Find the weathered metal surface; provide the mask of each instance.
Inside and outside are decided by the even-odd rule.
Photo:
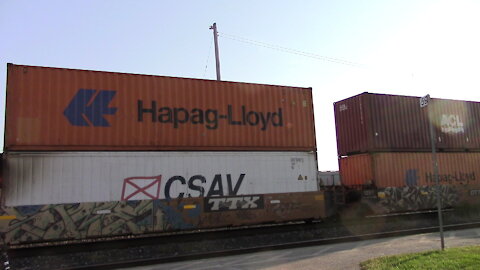
[[[152,232],[166,232],[210,228],[218,228],[241,225],[260,224],[270,222],[282,222],[294,220],[305,220],[325,217],[325,204],[323,192],[299,192],[284,194],[256,194],[245,196],[235,196],[204,198],[186,198],[167,200],[124,201],[89,203],[4,207],[0,208],[0,215],[5,216],[15,216],[14,220],[0,222],[0,231],[5,237],[5,242],[9,244],[17,244],[39,242],[114,236],[118,235],[141,234]]]
[[[377,192],[380,199],[380,205],[379,209],[381,213],[404,212],[411,211],[432,210],[437,208],[437,203],[435,187],[433,186],[422,186],[418,187],[388,187]],[[442,208],[454,207],[460,204],[460,193],[456,185],[441,185],[441,194]]]
[[[8,64],[5,139],[5,151],[30,151],[53,150],[57,151],[80,150],[86,151],[133,150],[226,150],[256,150],[315,151],[316,146],[313,115],[312,88],[304,88],[154,76],[16,65]]]
[[[413,97],[365,93],[338,102],[334,104],[337,138],[337,148],[339,156],[343,156],[366,152],[391,151],[429,151],[431,148],[427,109],[420,106],[418,97]],[[480,103],[476,102],[438,99],[434,99],[428,106],[433,106],[433,122],[437,133],[436,143],[437,147],[446,151],[462,151],[466,149],[474,151],[480,151]]]
[[[339,170],[341,181],[343,185],[348,186],[365,185],[373,183],[374,177],[374,171],[372,165],[372,156],[368,154],[360,154],[356,155],[345,157],[339,159]]]
[[[316,177],[317,165],[315,153],[307,152],[38,152],[34,153],[10,152],[4,155],[4,163],[7,169],[3,194],[5,204],[9,206],[46,204],[156,199],[184,197],[205,197],[314,191],[318,190]]]
[[[431,153],[386,153],[364,154],[350,156],[339,159],[340,172],[342,183],[348,186],[357,185],[374,184],[379,188],[393,187],[418,186],[430,186],[435,184],[431,155]],[[470,185],[480,183],[480,153],[476,152],[444,152],[437,153],[439,169],[439,180],[441,184],[460,185]]]
[[[377,189],[375,198],[362,198],[362,202],[368,206],[376,214],[381,214],[418,211],[433,210],[437,209],[436,192],[436,186],[407,186],[403,187],[390,187]],[[476,183],[467,185],[441,185],[441,196],[442,208],[457,208],[460,210],[465,207],[467,209],[480,206],[480,184]]]
[[[317,173],[317,177],[319,184],[319,186],[340,186],[341,184],[339,171],[320,171]]]

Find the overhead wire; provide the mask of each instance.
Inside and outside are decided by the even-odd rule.
[[[377,66],[367,65],[339,58],[330,57],[308,52],[290,48],[254,40],[222,32],[217,32],[218,36],[232,40],[252,45],[266,48],[297,55],[323,61],[331,62],[333,63],[350,66],[371,72],[378,73],[386,72],[392,76],[396,77],[401,78],[408,74],[410,76],[411,72],[401,71],[395,71],[397,72],[388,71],[392,68],[389,66]]]
[[[245,38],[238,36],[225,33],[221,32],[218,32],[218,35],[225,38],[245,43],[253,45],[267,48],[276,50],[287,53],[294,54],[315,59],[339,64],[352,66],[357,67],[364,67],[364,65],[350,61],[342,59],[325,56],[303,51],[276,45]]]
[[[214,44],[213,39],[210,44],[210,47],[208,51],[208,55],[207,58],[204,72],[203,77],[205,79],[206,72],[207,70],[210,57],[212,49],[213,44],[213,42]]]

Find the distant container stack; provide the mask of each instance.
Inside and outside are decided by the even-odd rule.
[[[169,199],[196,197],[218,197],[243,195],[318,191],[316,148],[311,89],[291,87],[105,72],[28,66],[8,64],[4,166],[7,170],[3,200],[6,206],[132,200]]]
[[[341,180],[344,185],[356,189],[378,189],[378,198],[384,201],[383,204],[389,205],[388,211],[414,210],[422,207],[420,201],[434,199],[430,188],[434,183],[429,125],[432,120],[436,135],[435,142],[438,151],[439,179],[442,185],[452,187],[446,191],[444,203],[450,206],[464,200],[461,196],[477,196],[475,192],[468,192],[479,188],[478,167],[480,160],[480,103],[476,102],[436,99],[430,104],[432,111],[432,119],[428,118],[427,108],[420,108],[419,97],[398,96],[381,94],[363,93],[362,94],[334,103],[339,165]],[[407,201],[415,201],[417,204],[409,205]],[[395,203],[404,205],[392,207]],[[433,204],[423,204],[425,208]],[[459,192],[460,185],[463,191]],[[394,197],[387,198],[389,194]]]
[[[415,186],[431,186],[435,185],[431,153],[423,152],[403,152],[399,153],[389,152],[380,152],[371,154],[359,154],[340,159],[343,184],[347,186],[355,186],[375,184],[377,188]],[[465,185],[478,183],[480,175],[480,153],[472,152],[438,152],[439,180],[440,184],[459,185]]]
[[[365,93],[334,103],[338,156],[347,156],[360,153],[387,152],[426,152],[431,151],[431,146],[429,128],[429,121],[426,108],[419,108],[419,97],[412,97],[378,94]],[[474,102],[439,99],[434,99],[435,104],[433,114],[433,121],[437,137],[436,142],[437,148],[442,151],[480,151],[480,102]]]

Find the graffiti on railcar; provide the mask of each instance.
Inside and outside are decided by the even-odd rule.
[[[110,236],[114,235],[143,233],[151,230],[153,218],[152,207],[152,201],[143,201],[111,202],[66,204],[34,206],[6,207],[0,210],[2,215],[11,215],[17,217],[9,222],[2,222],[0,225],[6,241],[10,243],[16,243],[42,241],[68,239],[80,239],[92,237]]]
[[[283,217],[291,215],[291,213],[296,211],[302,207],[303,206],[304,206],[301,202],[289,201],[288,202],[284,202],[280,203],[272,204],[272,211],[275,215],[279,217]]]
[[[16,244],[68,240],[75,240],[93,238],[140,234],[152,232],[160,232],[246,225],[250,224],[302,219],[318,217],[324,200],[317,201],[317,191],[310,194],[281,194],[204,198],[181,198],[169,200],[136,200],[105,202],[7,207],[0,208],[0,215],[6,217],[14,217],[9,220],[5,219],[0,222],[0,232],[3,236],[6,243]],[[210,206],[205,206],[209,199],[214,199]],[[229,198],[229,203],[225,204]]]
[[[192,204],[188,203],[181,199],[177,201],[169,200],[157,200],[153,201],[156,216],[161,214],[161,218],[156,219],[158,223],[155,224],[155,231],[182,230],[188,229],[192,229],[196,228],[198,220],[202,210],[196,201]],[[185,207],[188,204],[196,207]]]
[[[436,208],[437,203],[435,186],[408,186],[404,187],[388,187],[378,192],[378,196],[380,199],[380,203],[387,212],[395,212],[412,211]],[[451,207],[457,205],[459,200],[459,194],[456,186],[442,185],[441,188],[441,198],[443,207]]]
[[[469,191],[470,196],[480,196],[480,190],[476,189],[472,190]]]

